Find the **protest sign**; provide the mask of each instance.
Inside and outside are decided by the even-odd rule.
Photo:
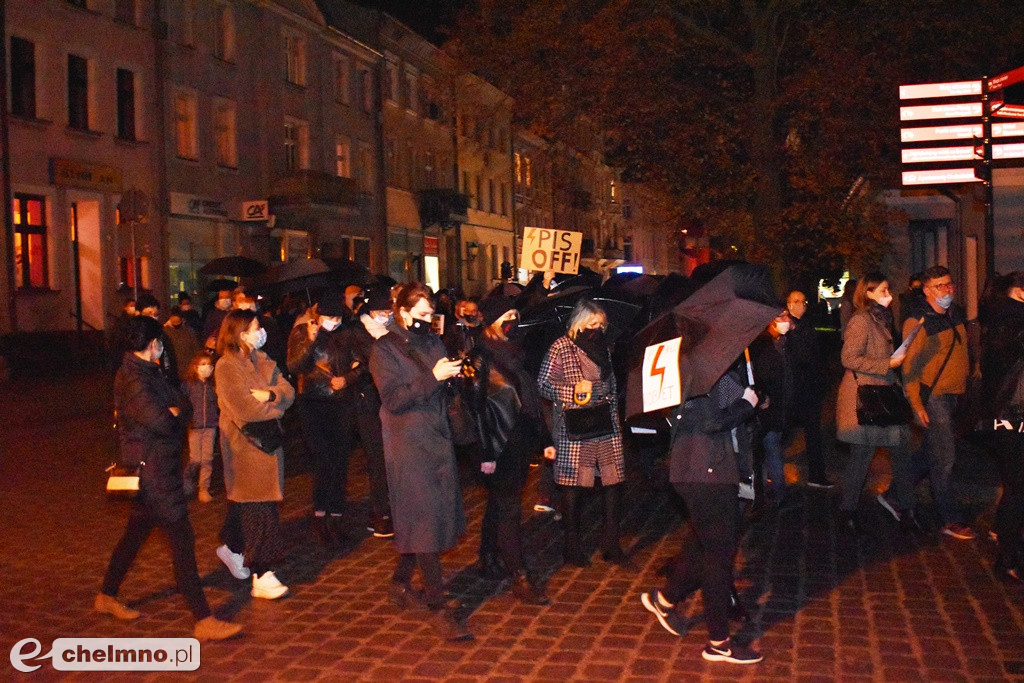
[[[642,388],[644,412],[650,412],[658,409],[678,406],[682,400],[682,391],[679,362],[681,336],[670,340],[646,347],[643,362]]]
[[[578,274],[583,235],[579,232],[566,231],[543,228],[526,227],[524,231],[523,247],[520,268],[530,271],[552,271],[557,273]]]

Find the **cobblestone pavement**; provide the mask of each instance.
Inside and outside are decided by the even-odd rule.
[[[706,663],[698,655],[706,637],[698,597],[685,609],[694,626],[683,639],[667,634],[639,604],[640,592],[660,585],[659,570],[678,547],[681,517],[663,490],[635,473],[626,498],[624,529],[636,570],[617,569],[598,559],[587,569],[559,567],[560,530],[551,517],[525,512],[528,560],[545,576],[552,606],[520,606],[498,583],[480,580],[473,570],[483,499],[478,486],[465,488],[470,531],[463,543],[443,558],[449,590],[462,597],[475,642],[454,645],[438,641],[417,611],[400,612],[387,602],[384,590],[395,559],[389,542],[368,536],[364,528],[366,483],[356,456],[352,477],[352,540],[332,551],[321,551],[309,539],[309,479],[302,467],[301,446],[293,445],[282,515],[291,558],[278,574],[293,589],[291,598],[271,602],[250,600],[245,582],[235,582],[213,554],[225,501],[191,505],[199,566],[214,611],[246,625],[243,638],[202,647],[202,668],[190,676],[211,680],[525,680],[556,681],[734,679],[795,680],[1006,680],[1024,674],[1024,591],[997,583],[989,570],[994,545],[987,539],[986,515],[996,491],[984,456],[966,455],[960,472],[968,502],[981,514],[979,539],[968,543],[939,537],[923,542],[902,537],[865,496],[868,535],[857,542],[837,533],[830,495],[807,491],[796,507],[758,519],[745,538],[739,561],[739,587],[754,619],[739,633],[762,650],[766,661],[752,668]],[[90,611],[108,558],[124,526],[126,506],[103,499],[103,468],[110,456],[108,378],[89,374],[69,379],[14,383],[0,390],[0,480],[5,510],[0,559],[0,640],[3,680],[56,678],[48,663],[31,675],[13,671],[6,654],[18,639],[33,637],[47,647],[57,637],[182,637],[191,635],[192,619],[173,587],[167,544],[156,533],[141,553],[123,588],[121,597],[144,616],[125,624]],[[880,456],[872,474],[877,485],[885,478],[888,466]],[[597,536],[596,504],[587,516],[592,544]],[[842,453],[829,455],[832,475],[842,467]],[[534,473],[524,503],[533,503]],[[90,673],[76,676],[96,679],[115,675]]]

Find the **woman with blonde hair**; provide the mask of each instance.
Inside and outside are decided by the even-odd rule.
[[[628,559],[619,545],[619,515],[617,510],[624,473],[624,462],[616,386],[607,334],[607,315],[593,300],[581,299],[571,313],[566,334],[552,344],[541,366],[537,383],[541,396],[554,402],[553,435],[555,446],[545,449],[545,457],[554,461],[554,476],[564,495],[563,517],[565,533],[564,560],[574,566],[589,566],[589,554],[583,551],[580,535],[579,504],[583,490],[593,488],[597,479],[601,480],[604,499],[604,524],[601,545],[603,559],[616,564],[628,564]]]
[[[899,383],[898,369],[903,361],[903,355],[894,356],[896,334],[890,305],[893,299],[887,279],[882,273],[875,271],[868,273],[858,281],[853,297],[855,309],[846,326],[841,358],[845,372],[838,390],[836,415],[838,440],[850,444],[850,457],[842,476],[842,490],[840,506],[840,522],[845,531],[855,535],[862,532],[855,513],[871,461],[879,447],[888,448],[891,460],[894,487],[901,518],[909,525],[914,523],[913,516],[914,498],[909,456],[909,428],[907,424],[887,426],[861,425],[857,413],[858,387],[866,385],[891,385]]]

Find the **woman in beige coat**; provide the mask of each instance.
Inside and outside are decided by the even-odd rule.
[[[271,359],[260,349],[267,340],[255,311],[233,310],[224,318],[218,337],[217,351],[221,356],[215,370],[218,393],[220,440],[229,510],[220,534],[223,544],[216,553],[236,578],[245,579],[252,575],[252,597],[274,599],[284,596],[288,590],[269,567],[283,558],[283,546],[277,506],[283,497],[284,473],[283,447],[264,441],[262,448],[242,431],[247,425],[272,421],[267,427],[274,432],[275,424],[294,401],[294,390]]]
[[[841,359],[845,372],[839,387],[836,415],[838,440],[850,444],[850,457],[842,477],[842,492],[840,506],[841,524],[845,530],[855,535],[860,533],[856,510],[870,463],[878,447],[888,448],[891,460],[894,486],[900,511],[910,511],[915,507],[909,456],[909,427],[905,425],[883,427],[858,424],[857,415],[857,388],[861,385],[882,385],[899,383],[897,370],[904,356],[893,356],[895,336],[891,308],[892,297],[886,277],[878,272],[870,272],[858,281],[853,298],[855,310],[845,329]]]

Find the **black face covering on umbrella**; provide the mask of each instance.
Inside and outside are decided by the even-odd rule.
[[[578,331],[573,341],[600,369],[602,380],[610,375],[612,368],[606,331],[599,329],[584,329]]]

